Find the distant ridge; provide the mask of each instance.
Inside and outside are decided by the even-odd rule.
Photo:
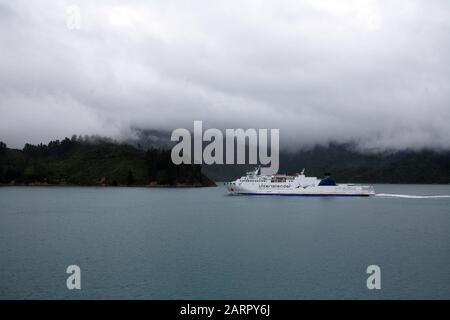
[[[338,143],[334,142],[327,145],[318,145],[305,149],[290,151],[280,150],[280,167],[279,172],[293,174],[305,168],[307,175],[320,176],[329,171],[338,182],[371,183],[409,183],[450,184],[450,151],[416,150],[360,150],[355,143]],[[128,141],[143,148],[158,147],[167,149],[174,145],[170,140],[170,132],[166,131],[136,129],[136,139]],[[230,181],[239,177],[248,170],[253,169],[254,165],[203,165],[203,172],[215,181]]]
[[[338,182],[363,183],[405,183],[450,184],[450,152],[425,150],[419,151],[406,150],[402,151],[368,152],[359,151],[350,144],[341,144],[333,143],[326,146],[316,146],[310,149],[295,151],[280,151],[280,167],[279,172],[293,174],[306,168],[306,175],[321,177],[326,172],[330,172]],[[212,165],[203,167],[203,172],[216,181],[226,181],[234,179],[242,175],[245,171],[254,166],[244,165],[238,165],[224,166]]]

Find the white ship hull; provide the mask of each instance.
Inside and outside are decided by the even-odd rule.
[[[318,179],[314,177],[306,177],[303,173],[292,176],[281,175],[265,176],[260,176],[258,171],[247,173],[247,175],[227,184],[228,194],[235,195],[255,195],[278,196],[370,196],[375,194],[373,186],[368,186],[349,184],[335,184],[333,180],[328,177],[324,179]],[[326,185],[326,183],[331,184],[333,185]]]
[[[314,188],[309,188],[311,189],[307,191],[301,190],[257,190],[235,189],[229,190],[229,194],[234,195],[256,195],[279,196],[370,196],[375,194],[373,190],[368,190],[349,188],[351,189],[343,188],[322,188],[318,189]]]

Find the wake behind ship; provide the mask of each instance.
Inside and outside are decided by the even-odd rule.
[[[244,176],[232,182],[226,184],[229,194],[234,195],[261,195],[284,196],[369,196],[375,194],[373,186],[369,186],[350,184],[337,184],[327,173],[323,179],[319,179],[315,177],[306,177],[303,170],[302,172],[292,176],[281,174],[277,174],[269,176],[260,175],[260,168],[257,168],[253,171],[249,172]]]

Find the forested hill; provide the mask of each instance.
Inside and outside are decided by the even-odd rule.
[[[310,175],[322,176],[324,172],[331,172],[337,181],[346,182],[400,183],[435,183],[446,184],[450,183],[450,152],[425,150],[417,151],[412,150],[365,152],[360,152],[354,146],[347,144],[331,144],[327,146],[317,146],[313,149],[283,154],[280,159],[282,171],[294,172],[304,167]]]
[[[309,149],[292,152],[280,151],[280,173],[295,174],[305,168],[307,176],[314,176],[321,177],[326,172],[330,172],[338,182],[369,183],[423,183],[450,184],[450,151],[415,151],[409,150],[384,152],[360,152],[354,146],[347,144],[331,144],[327,146],[319,146]],[[256,165],[234,165],[222,166],[212,165],[203,167],[203,172],[216,181],[228,181],[241,176],[249,169]]]
[[[292,151],[281,150],[280,155],[280,173],[294,174],[306,168],[306,175],[320,177],[326,172],[331,172],[338,182],[407,183],[435,183],[446,184],[450,183],[450,151],[414,150],[396,150],[372,152],[358,150],[356,143],[331,143],[327,145],[308,148],[302,148]],[[253,169],[256,165],[203,165],[202,170],[209,177],[215,181],[231,181],[243,175],[248,169]],[[174,143],[170,141],[170,132],[154,130],[136,130],[137,140],[130,140],[129,143],[146,148],[156,147],[165,148],[170,148]]]
[[[49,184],[89,185],[168,186],[214,186],[215,184],[203,174],[199,165],[173,165],[170,156],[170,150],[149,149],[145,151],[126,144],[121,144],[106,140],[86,141],[74,137],[70,139],[66,138],[61,141],[53,141],[46,145],[42,144],[36,145],[26,144],[22,150],[8,148],[4,143],[0,142],[0,184],[30,184],[34,185]]]

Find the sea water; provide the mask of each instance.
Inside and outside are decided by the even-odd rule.
[[[409,298],[450,299],[450,185],[375,185],[377,196],[366,198],[319,198],[313,197],[227,196],[222,185],[216,188],[176,188],[62,187],[0,187],[0,298],[17,299],[241,299],[404,299]],[[68,290],[66,268],[76,264],[81,270],[81,290]],[[367,268],[370,264],[380,266],[381,290],[367,289]]]

